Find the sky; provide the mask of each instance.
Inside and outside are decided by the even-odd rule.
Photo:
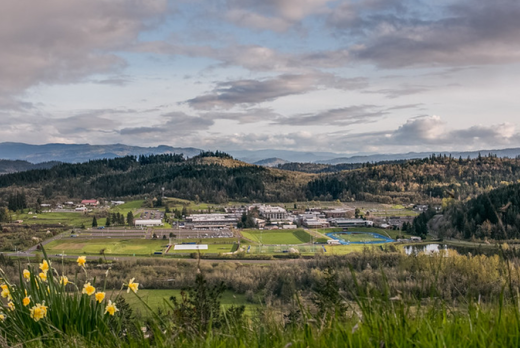
[[[244,150],[277,149],[303,151],[325,151],[346,154],[369,153],[397,153],[415,151],[458,151],[520,147],[520,2],[516,0],[229,0],[4,0],[0,13],[0,140],[35,144],[54,143],[124,144],[146,146],[166,145],[214,150]]]

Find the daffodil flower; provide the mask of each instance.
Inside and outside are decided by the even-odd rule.
[[[99,304],[100,303],[104,300],[105,296],[105,292],[98,292],[95,295],[96,302],[97,300]]]
[[[129,281],[128,286],[127,293],[131,292],[129,291],[132,290],[135,294],[138,291],[139,283],[136,283],[134,282],[135,278],[133,278]]]
[[[86,295],[90,296],[95,293],[95,287],[90,284],[92,283],[89,282],[85,284],[83,289],[82,292],[84,294],[88,294]]]
[[[11,302],[8,302],[7,306],[8,306],[10,311],[14,311],[15,310],[15,306],[13,302],[9,301]]]
[[[29,305],[31,300],[30,301],[30,296],[26,296],[23,300],[23,302],[22,300],[24,306],[28,306]]]
[[[39,268],[41,269],[43,273],[47,273],[50,267],[49,268],[49,264],[45,259],[43,262],[39,264]]]
[[[30,280],[30,271],[26,269],[23,270],[23,275],[24,279],[28,280],[26,281]]]
[[[105,309],[105,314],[108,313],[113,316],[115,313],[115,312],[119,311],[115,305],[110,299]]]
[[[86,263],[86,256],[79,256],[77,260],[78,266],[84,267]]]
[[[47,308],[49,308],[43,304],[45,303],[41,304],[37,304],[30,309],[30,317],[36,321],[36,322],[46,317],[47,315]]]

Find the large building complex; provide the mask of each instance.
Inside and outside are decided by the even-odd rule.
[[[191,227],[199,229],[213,228],[236,227],[240,215],[236,214],[193,214],[186,217],[186,221],[187,227]]]
[[[258,208],[260,216],[265,219],[274,220],[285,220],[288,218],[288,214],[285,208],[275,206],[275,207],[268,205],[259,205]]]

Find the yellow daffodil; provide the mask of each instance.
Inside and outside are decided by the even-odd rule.
[[[5,321],[6,317],[3,313],[0,313],[0,321],[3,321],[1,322]]]
[[[116,307],[114,303],[113,304],[111,300],[110,299],[105,309],[105,314],[108,313],[113,316],[115,313],[115,312],[119,311]]]
[[[132,278],[128,284],[127,294],[128,293],[129,293],[131,289],[135,294],[138,290],[139,283],[136,283],[134,282],[135,278]]]
[[[31,300],[30,301],[30,296],[26,296],[23,300],[23,302],[22,300],[24,306],[25,306],[29,305]]]
[[[61,276],[60,279],[60,284],[66,286],[68,283],[68,277],[64,276]]]
[[[47,306],[44,305],[44,303],[42,304],[37,304],[30,309],[30,315],[33,320],[38,321],[41,319],[45,318],[47,314]]]
[[[3,298],[6,298],[11,296],[10,293],[8,286],[4,284],[5,285],[1,285],[1,288],[2,290],[0,294]]]
[[[30,271],[26,269],[24,269],[23,272],[23,277],[27,280],[31,279],[30,278]]]
[[[46,282],[47,280],[47,274],[43,272],[41,272],[40,274],[39,272],[39,277],[42,281]]]
[[[49,269],[49,264],[45,259],[43,262],[39,264],[39,268],[41,269],[43,273],[47,273]]]
[[[85,284],[83,289],[82,292],[84,294],[88,294],[86,295],[91,296],[95,291],[95,287],[93,287],[89,282]]]
[[[86,256],[79,256],[77,260],[78,266],[84,267],[86,263]]]
[[[7,305],[9,308],[9,310],[13,311],[15,310],[15,306],[14,303],[10,301],[10,303],[9,301]]]
[[[100,303],[104,300],[105,296],[105,292],[97,292],[95,295],[95,299]]]

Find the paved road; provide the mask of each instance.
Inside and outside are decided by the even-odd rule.
[[[198,262],[198,259],[186,258],[153,257],[129,256],[108,256],[104,257],[100,255],[86,255],[87,260],[97,260],[101,257],[107,260],[116,261],[144,259],[142,260],[157,259],[164,261],[177,262],[185,261],[186,262]],[[285,259],[263,260],[232,259],[201,259],[201,262],[214,263],[232,263],[255,264],[278,263],[282,262],[287,263],[295,263],[301,261],[307,261],[304,259]],[[19,252],[15,253],[4,254],[7,256],[16,257],[35,257],[36,254],[29,252]],[[50,259],[77,259],[78,255],[66,255],[64,256],[48,255]]]

